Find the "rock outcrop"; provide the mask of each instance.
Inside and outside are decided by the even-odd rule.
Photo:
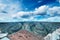
[[[25,30],[20,30],[22,31],[19,31],[8,36],[10,40],[43,40],[43,37],[41,36],[34,35],[34,34]]]
[[[45,38],[44,36],[44,40],[60,40],[60,28],[58,29],[52,33],[48,34]]]

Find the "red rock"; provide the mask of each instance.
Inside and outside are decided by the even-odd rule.
[[[34,34],[29,32],[25,30],[20,30],[22,31],[19,31],[15,33],[8,36],[10,40],[43,40],[43,37],[39,37],[35,35]]]

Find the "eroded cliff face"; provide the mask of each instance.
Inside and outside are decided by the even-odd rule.
[[[57,29],[60,28],[60,23],[52,23],[40,22],[18,22],[20,23],[16,22],[18,23],[0,23],[0,28],[2,32],[9,32],[7,33],[11,34],[20,30],[26,30],[35,34],[45,36],[49,33],[51,33]]]

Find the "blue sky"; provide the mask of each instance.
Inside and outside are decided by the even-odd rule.
[[[60,22],[60,0],[0,0],[0,22],[14,22],[27,21],[34,21],[47,22]]]

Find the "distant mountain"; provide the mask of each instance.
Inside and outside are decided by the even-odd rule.
[[[53,22],[17,22],[13,23],[12,22],[8,23],[0,23],[0,30],[3,32],[9,32],[7,33],[11,34],[20,30],[26,30],[35,34],[45,36],[49,33],[51,33],[57,29],[60,28],[60,23],[55,22],[57,23]]]

